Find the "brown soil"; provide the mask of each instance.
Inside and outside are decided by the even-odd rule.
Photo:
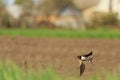
[[[93,61],[94,65],[92,65],[87,62],[85,62],[86,68],[84,75],[88,75],[97,71],[100,71],[101,69],[110,70],[116,70],[116,69],[120,63],[120,40],[116,40],[98,39],[71,39],[45,38],[36,38],[20,37],[16,37],[0,36],[0,58],[2,61],[9,60],[9,59],[16,63],[20,66],[27,68],[30,65],[32,65],[35,70],[37,69],[40,64],[43,68],[49,66],[47,65],[52,65],[58,73],[67,75],[72,76],[70,75],[74,76],[79,75],[79,71],[78,62],[76,56],[80,54],[84,54],[89,52],[92,51],[94,52],[93,57],[94,55],[94,59]]]

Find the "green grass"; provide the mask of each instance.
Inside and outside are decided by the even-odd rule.
[[[26,73],[25,70],[22,68],[21,68],[14,64],[10,62],[8,62],[5,64],[0,63],[0,80],[61,80],[59,78],[53,69],[54,68],[49,67],[49,68],[43,70],[39,70],[38,72],[33,71],[30,67],[27,71]]]
[[[18,36],[33,37],[41,37],[56,38],[98,38],[113,39],[119,39],[120,37],[120,31],[118,30],[110,30],[103,28],[102,29],[90,30],[83,31],[79,30],[75,30],[59,29],[53,29],[55,30],[49,29],[0,29],[0,33],[1,37],[2,35],[13,36]]]
[[[46,69],[41,69],[37,72],[34,72],[30,67],[27,71],[26,73],[25,70],[22,68],[21,68],[14,64],[10,62],[5,63],[7,64],[4,63],[4,64],[0,62],[0,80],[84,80],[82,77],[82,76],[78,78],[78,77],[71,76],[67,77],[69,76],[62,77],[62,75],[60,75],[56,74],[56,73],[53,68],[49,67]],[[113,73],[109,72],[106,72],[102,75],[104,75],[103,77],[97,74],[93,75],[92,76],[88,78],[86,77],[87,80],[120,80],[120,69],[118,73],[118,74],[114,72]],[[84,75],[83,77],[85,77]]]

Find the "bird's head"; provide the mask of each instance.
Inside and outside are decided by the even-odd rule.
[[[78,57],[77,55],[77,59],[81,59],[81,58],[80,54]]]

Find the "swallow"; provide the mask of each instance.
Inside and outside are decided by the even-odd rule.
[[[90,53],[82,55],[77,56],[77,58],[79,61],[80,74],[80,77],[82,75],[85,69],[85,66],[83,62],[86,61],[87,61],[92,64],[94,63],[92,63],[93,57],[92,56],[93,52],[91,51]]]

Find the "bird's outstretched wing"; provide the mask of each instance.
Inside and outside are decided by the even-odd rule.
[[[90,53],[83,55],[81,55],[87,57],[92,55],[93,54],[92,50]]]
[[[81,62],[79,69],[80,67],[80,77],[82,75],[85,70],[85,66],[83,62]]]

